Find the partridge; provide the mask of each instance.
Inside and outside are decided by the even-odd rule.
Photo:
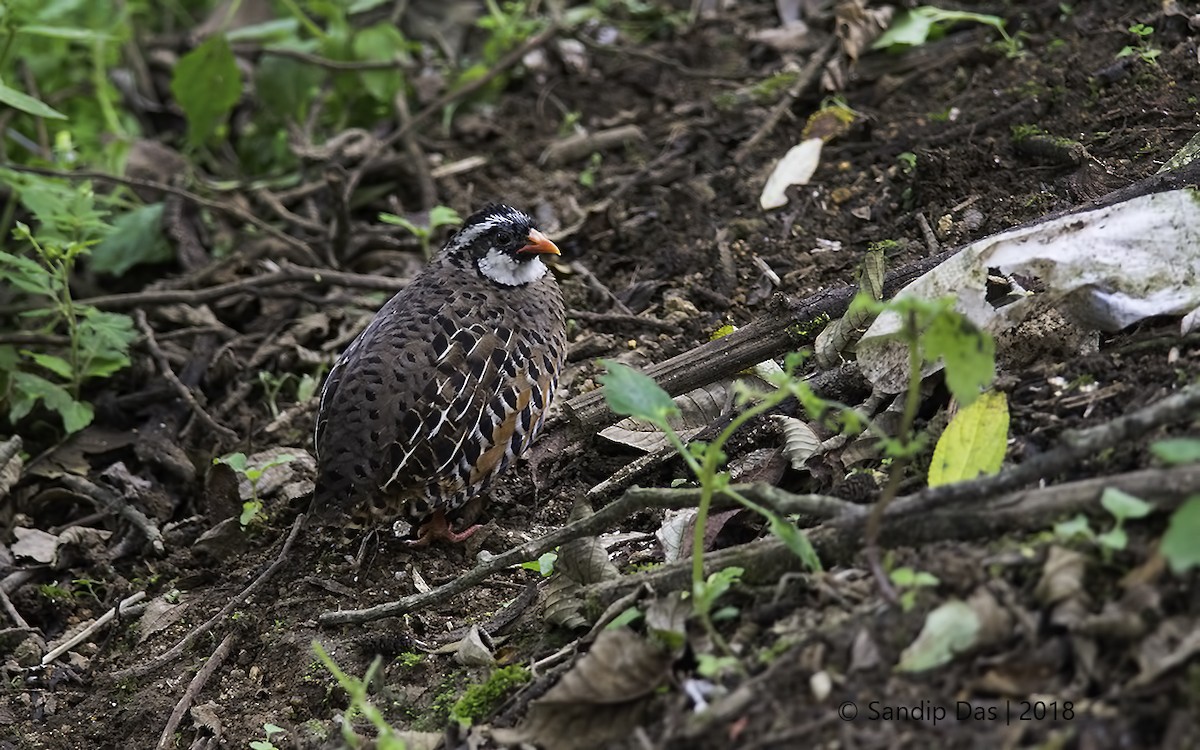
[[[473,214],[413,281],[386,303],[335,363],[322,388],[314,438],[319,467],[314,507],[370,512],[374,517],[423,521],[418,544],[437,537],[458,542],[472,532],[454,533],[447,525],[446,514],[459,509],[530,448],[551,405],[565,352],[565,313],[560,288],[539,255],[559,255],[559,249],[535,227],[532,217],[506,205],[491,205]]]

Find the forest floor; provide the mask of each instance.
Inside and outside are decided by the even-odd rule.
[[[1170,573],[1155,550],[1172,510],[1197,484],[1141,492],[1158,510],[1126,524],[1127,544],[1119,551],[1054,528],[1083,509],[1097,533],[1113,528],[1095,488],[1072,509],[972,524],[970,508],[996,501],[995,492],[959,500],[949,525],[933,512],[883,527],[886,565],[930,575],[902,607],[883,597],[863,549],[861,524],[836,539],[813,532],[825,572],[755,552],[775,543],[760,515],[728,512],[710,523],[710,565],[745,569],[720,600],[717,627],[737,657],[714,667],[715,642],[694,619],[675,648],[648,646],[646,619],[688,575],[690,561],[667,563],[656,533],[671,534],[665,510],[637,506],[600,530],[619,577],[592,586],[574,628],[545,620],[554,587],[534,568],[508,567],[459,592],[368,623],[331,625],[327,614],[391,602],[460,578],[479,563],[563,526],[580,497],[601,508],[630,485],[665,488],[690,474],[679,459],[664,459],[588,495],[643,453],[594,434],[616,418],[594,418],[583,433],[565,417],[550,424],[535,471],[522,463],[491,491],[478,519],[486,528],[462,546],[409,549],[388,530],[306,523],[285,548],[312,482],[313,389],[337,354],[385,299],[420,267],[421,248],[376,216],[444,203],[464,215],[488,201],[505,202],[532,212],[563,251],[556,269],[569,311],[569,364],[560,381],[559,405],[597,388],[601,357],[644,368],[695,349],[728,323],[741,328],[793,301],[855,284],[867,247],[887,240],[889,271],[1149,179],[1197,130],[1200,31],[1172,3],[1039,1],[978,9],[1003,14],[1021,49],[1008,55],[990,26],[968,23],[902,54],[863,51],[856,64],[825,45],[835,22],[817,16],[788,52],[763,41],[781,26],[773,4],[750,2],[632,40],[601,25],[544,34],[485,106],[461,104],[447,122],[439,109],[361,170],[361,150],[396,131],[393,119],[343,145],[308,143],[301,188],[212,191],[218,209],[173,196],[166,219],[178,259],[127,274],[114,285],[84,276],[78,296],[119,295],[107,307],[140,314],[175,373],[201,398],[193,409],[164,377],[145,337],[133,346],[133,367],[91,389],[96,421],[62,444],[37,431],[23,435],[29,460],[9,499],[8,524],[60,536],[72,528],[111,531],[67,544],[54,565],[7,555],[6,597],[30,630],[4,631],[6,689],[0,702],[0,748],[127,748],[172,747],[247,747],[256,740],[280,748],[340,747],[348,694],[313,652],[316,639],[346,674],[361,679],[377,657],[367,696],[411,747],[498,747],[493,728],[514,728],[546,747],[713,748],[1200,748],[1200,575]],[[997,387],[1009,400],[1008,470],[1062,447],[1069,431],[1100,427],[1175,394],[1200,374],[1200,338],[1180,335],[1178,318],[1152,318],[1115,333],[1025,331],[1000,350]],[[865,508],[880,495],[880,456],[855,442],[791,468],[774,421],[761,419],[730,441],[737,481],[766,481],[793,493],[823,493]],[[839,96],[853,115],[828,138],[810,184],[790,189],[787,206],[764,212],[758,198],[772,165],[803,138],[807,117],[829,103],[817,80],[790,91],[804,64],[837,57]],[[1148,448],[1157,438],[1200,433],[1193,415],[1057,465],[1013,490],[1164,470]],[[972,648],[925,672],[894,669],[932,611],[956,599],[990,612]],[[261,465],[268,450],[294,458],[262,479],[263,516],[243,530],[237,476],[211,460],[239,450]],[[45,646],[140,591],[145,604],[43,668]],[[605,664],[595,686],[537,703],[593,646]],[[179,163],[152,155],[129,174],[205,194],[206,186],[173,180]],[[126,516],[109,515],[89,491],[127,503],[162,533],[158,550]],[[949,396],[930,378],[916,428],[944,426]],[[618,638],[588,632],[602,610],[619,600],[612,613],[643,612]],[[870,390],[853,377],[822,395],[858,405]],[[904,479],[902,494],[921,490],[932,441]],[[474,625],[486,646],[463,650],[461,627]],[[361,178],[349,207],[335,196],[348,177]],[[153,136],[169,144],[180,123],[164,118]],[[1031,149],[1018,136],[1033,129],[1050,137]],[[601,139],[563,149],[579,128]],[[296,242],[248,225],[253,214]],[[377,733],[360,714],[352,723],[363,738]],[[1128,30],[1139,22],[1155,30],[1141,39]]]

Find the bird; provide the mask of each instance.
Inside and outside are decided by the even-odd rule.
[[[553,401],[566,350],[565,310],[560,286],[543,259],[561,254],[557,246],[537,228],[531,216],[507,205],[490,204],[468,217],[454,235],[409,284],[388,301],[334,363],[323,385],[313,434],[318,467],[313,506],[319,512],[335,509],[420,524],[416,546],[439,539],[459,543],[479,527],[452,531],[446,518],[489,487],[496,477],[526,453],[538,435]]]

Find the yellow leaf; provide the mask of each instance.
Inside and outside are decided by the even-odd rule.
[[[930,487],[973,479],[981,475],[995,475],[999,470],[1006,451],[1009,415],[1005,393],[989,391],[956,414],[937,442],[927,480]]]

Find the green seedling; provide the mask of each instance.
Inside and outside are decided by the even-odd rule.
[[[264,723],[263,728],[266,739],[251,742],[250,745],[251,750],[280,750],[271,741],[272,736],[285,732],[283,728],[271,723]]]
[[[439,205],[430,210],[427,225],[419,225],[404,217],[388,213],[381,213],[379,219],[386,223],[402,227],[417,238],[426,259],[432,256],[431,243],[434,232],[439,228],[445,226],[456,226],[462,223],[462,219],[454,209]]]
[[[399,736],[398,731],[387,722],[382,713],[368,698],[368,690],[380,668],[382,657],[376,657],[361,680],[350,676],[340,669],[318,641],[312,640],[312,649],[322,664],[335,678],[340,686],[349,696],[350,702],[341,724],[342,738],[347,746],[355,750],[369,746],[381,750],[405,750],[405,744]],[[373,743],[366,743],[353,729],[353,719],[358,716],[364,716],[376,730],[376,736]]]
[[[1117,488],[1109,487],[1104,490],[1101,497],[1101,505],[1114,517],[1114,526],[1107,531],[1099,533],[1093,530],[1086,516],[1080,513],[1068,520],[1054,525],[1054,534],[1061,539],[1069,539],[1080,537],[1087,539],[1098,545],[1105,559],[1109,559],[1113,553],[1125,550],[1128,544],[1128,538],[1124,526],[1126,520],[1142,518],[1148,515],[1154,509],[1150,504]]]
[[[98,206],[89,182],[73,185],[54,180],[0,170],[0,179],[14,186],[22,204],[39,220],[36,230],[18,221],[12,233],[17,244],[10,250],[0,250],[0,281],[28,296],[36,307],[25,314],[25,319],[36,325],[32,338],[42,337],[46,343],[30,344],[28,348],[0,344],[0,404],[7,405],[9,422],[15,423],[26,417],[39,402],[59,415],[68,434],[86,427],[93,419],[93,407],[80,398],[84,383],[92,379],[109,377],[129,365],[128,348],[136,336],[132,320],[126,315],[102,311],[73,299],[70,283],[75,264],[111,231],[106,211]]]
[[[872,44],[872,49],[903,48],[925,44],[929,40],[939,38],[951,25],[961,22],[979,23],[993,27],[1002,37],[1001,45],[1009,57],[1016,57],[1022,53],[1020,41],[1007,33],[1004,20],[997,16],[960,11],[947,10],[930,6],[919,6],[900,16],[892,23],[891,27]]]
[[[1145,62],[1152,65],[1157,65],[1157,59],[1163,51],[1150,45],[1150,38],[1154,31],[1154,27],[1138,23],[1130,26],[1128,30],[1135,38],[1135,45],[1125,45],[1116,55],[1117,59],[1133,55],[1136,55]]]
[[[917,595],[922,588],[935,587],[941,583],[937,577],[927,572],[916,570],[910,567],[900,567],[890,571],[889,578],[900,594],[900,601],[901,609],[906,612],[911,611],[915,605]]]
[[[536,561],[529,561],[521,563],[519,567],[537,572],[544,577],[548,577],[553,574],[558,557],[558,551],[548,551],[540,556]]]
[[[260,519],[262,512],[262,503],[258,495],[258,484],[265,471],[273,467],[287,464],[296,458],[290,454],[281,454],[262,464],[253,467],[249,466],[247,456],[240,451],[226,456],[212,459],[214,464],[224,464],[249,481],[251,490],[251,499],[243,503],[243,510],[240,516],[239,520],[243,528]]]

